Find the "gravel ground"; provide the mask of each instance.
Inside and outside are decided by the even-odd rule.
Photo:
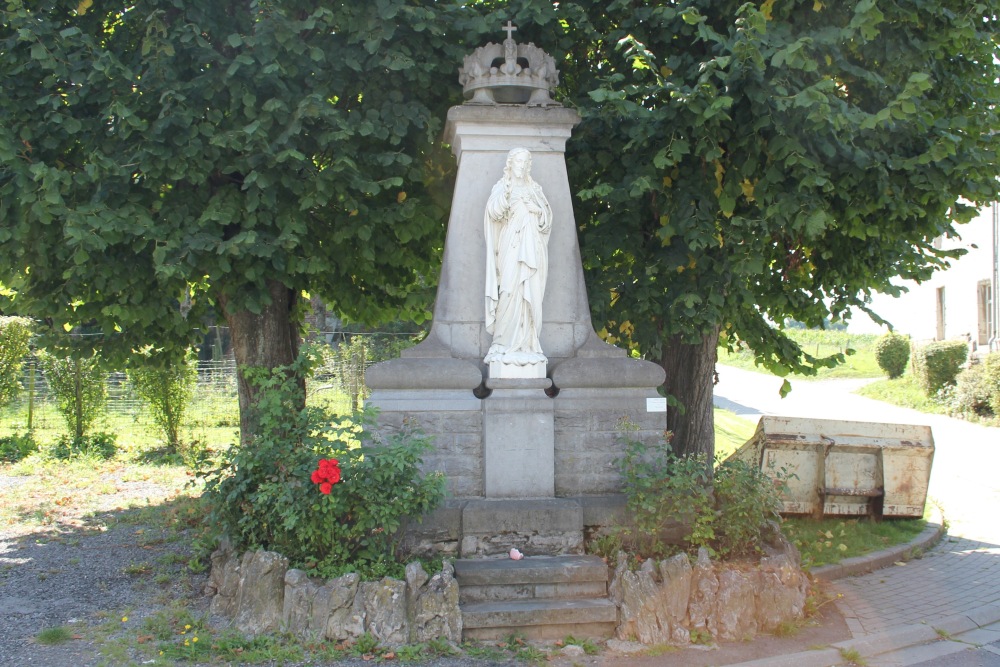
[[[140,649],[138,643],[144,632],[144,621],[163,609],[180,603],[196,617],[206,614],[210,602],[202,593],[208,574],[192,574],[186,567],[192,535],[179,528],[163,528],[148,524],[149,515],[137,509],[105,511],[66,523],[56,522],[29,532],[22,526],[0,532],[0,667],[43,665],[50,667],[90,667],[172,663]],[[545,663],[554,667],[618,667],[647,666],[696,667],[725,664],[794,652],[848,638],[850,633],[833,605],[826,605],[818,622],[805,627],[792,637],[762,637],[752,642],[725,643],[713,648],[668,649],[657,655],[624,655],[604,649],[597,655],[561,655],[552,645],[540,646],[548,656]],[[419,663],[428,667],[485,667],[526,664],[514,660],[490,661],[463,656],[430,660]],[[36,641],[41,631],[59,627],[68,628],[72,638],[50,646]],[[370,661],[351,659],[327,664],[344,667],[371,665]],[[19,483],[16,478],[0,475],[0,491]],[[276,663],[295,667],[305,664],[315,667],[328,667],[322,663]],[[127,485],[119,485],[122,494],[137,493]]]

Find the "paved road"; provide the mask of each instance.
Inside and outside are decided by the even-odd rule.
[[[929,492],[932,501],[939,503],[949,524],[948,537],[922,558],[866,575],[839,581],[836,585],[844,597],[837,603],[857,641],[882,639],[917,644],[878,655],[873,647],[868,664],[875,666],[917,665],[1000,666],[1000,502],[1000,430],[938,415],[930,415],[857,396],[851,393],[866,382],[857,380],[793,381],[793,391],[783,400],[778,392],[782,379],[720,365],[720,382],[716,389],[716,405],[756,420],[761,414],[931,425],[936,447]],[[928,627],[936,629],[935,641],[920,643],[913,640],[927,633]]]

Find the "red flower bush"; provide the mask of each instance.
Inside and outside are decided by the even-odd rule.
[[[332,486],[341,480],[341,471],[339,467],[339,463],[337,459],[320,459],[318,463],[318,468],[311,473],[311,480],[314,484],[318,484],[320,488],[320,492],[326,495],[331,493]]]

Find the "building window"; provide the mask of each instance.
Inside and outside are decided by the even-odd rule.
[[[994,335],[996,331],[996,322],[993,321],[993,315],[995,311],[993,307],[993,297],[991,280],[982,280],[977,283],[977,308],[978,320],[977,343],[981,346],[986,346]]]
[[[945,287],[939,287],[936,291],[936,319],[937,323],[936,330],[936,340],[944,340],[946,330],[945,325],[946,319],[945,296]]]

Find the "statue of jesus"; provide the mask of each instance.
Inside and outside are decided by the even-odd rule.
[[[484,217],[486,246],[486,286],[485,290],[486,330],[494,337],[484,362],[523,366],[546,362],[539,340],[542,323],[542,305],[548,270],[547,246],[552,224],[552,211],[542,189],[530,176],[531,153],[523,147],[509,151],[502,179],[495,184],[488,200]]]

